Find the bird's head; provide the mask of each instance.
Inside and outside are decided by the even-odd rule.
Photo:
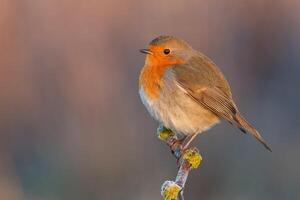
[[[192,56],[194,51],[186,42],[178,38],[176,38],[172,36],[159,36],[150,42],[147,49],[141,49],[140,51],[143,53],[147,54],[146,59],[146,64],[149,65],[167,65],[182,64]]]

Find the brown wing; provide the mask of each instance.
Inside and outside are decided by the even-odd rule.
[[[270,147],[266,143],[261,136],[254,127],[247,122],[240,114],[233,100],[231,95],[230,88],[226,80],[215,64],[205,57],[198,57],[199,56],[193,58],[186,64],[174,66],[174,73],[177,83],[185,92],[189,96],[197,102],[202,106],[206,108],[218,116],[226,120],[231,123],[235,123],[243,132],[247,132],[254,136],[257,140],[261,142],[267,149],[271,151]]]
[[[231,98],[225,96],[218,88],[214,87],[209,87],[211,88],[205,88],[200,92],[196,94],[194,93],[190,93],[189,95],[193,98],[199,103],[206,108],[207,108],[220,117],[224,118],[225,119],[231,123],[233,122],[234,118],[233,116],[237,113],[237,109]]]
[[[203,55],[199,54],[190,58],[186,64],[178,65],[174,66],[173,68],[175,75],[177,81],[184,85],[187,85],[191,90],[196,91],[204,87],[215,87],[219,88],[224,95],[230,98],[232,97],[229,85],[222,73],[214,63],[210,59]]]
[[[210,110],[218,116],[223,118],[232,123],[233,119],[233,116],[237,113],[237,109],[232,99],[230,88],[228,83],[221,72],[213,62],[208,58],[201,54],[193,57],[185,64],[175,66],[173,67],[175,78],[179,86],[184,89],[188,95],[199,103],[206,108]]]

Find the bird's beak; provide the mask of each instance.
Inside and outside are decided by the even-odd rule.
[[[152,54],[150,55],[154,54],[148,49],[140,49],[140,52],[146,54]]]

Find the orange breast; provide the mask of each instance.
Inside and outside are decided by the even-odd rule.
[[[161,82],[162,77],[169,65],[162,66],[154,65],[145,65],[141,72],[139,81],[140,85],[140,87],[142,86],[147,97],[153,100],[159,97],[160,90],[162,87],[162,80]]]
[[[139,84],[140,82],[140,87],[142,86],[147,97],[151,99],[152,100],[156,99],[159,97],[160,91],[163,85],[162,78],[166,70],[176,64],[180,64],[184,63],[184,61],[178,57],[177,57],[173,55],[169,55],[167,56],[162,54],[164,47],[160,46],[155,46],[151,45],[150,48],[152,55],[147,55],[146,59],[146,63],[141,72],[140,77]]]

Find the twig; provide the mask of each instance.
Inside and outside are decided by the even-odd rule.
[[[189,148],[182,151],[180,141],[174,133],[170,130],[162,126],[160,126],[157,131],[158,136],[161,140],[165,141],[170,148],[173,154],[177,160],[177,164],[179,164],[179,169],[175,181],[165,181],[161,188],[161,194],[164,200],[184,200],[183,192],[188,176],[190,170],[198,168],[202,159],[202,158],[199,152],[196,148]]]
[[[186,161],[184,161],[183,165],[182,163],[178,171],[177,176],[175,182],[177,184],[182,188],[181,192],[179,194],[179,200],[184,200],[183,192],[185,185],[187,179],[189,174],[190,168],[190,166],[188,162]]]

